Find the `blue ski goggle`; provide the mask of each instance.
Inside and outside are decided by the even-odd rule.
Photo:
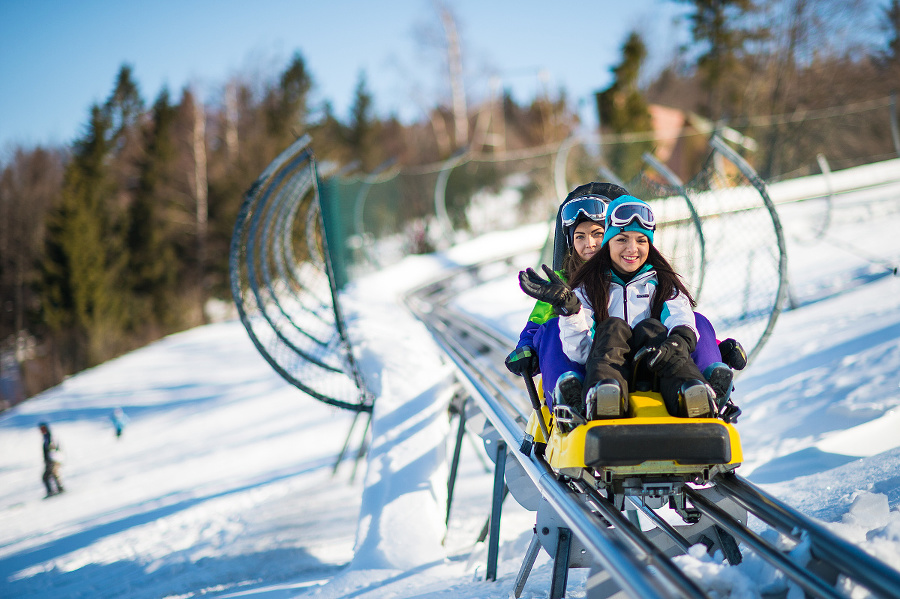
[[[650,207],[646,203],[632,202],[624,202],[614,208],[607,218],[609,227],[623,228],[636,220],[640,226],[650,231],[655,231],[656,227],[655,217]]]
[[[606,204],[609,200],[603,196],[591,195],[576,198],[563,205],[560,216],[563,226],[568,227],[572,226],[578,219],[581,214],[587,218],[602,225],[606,215]]]

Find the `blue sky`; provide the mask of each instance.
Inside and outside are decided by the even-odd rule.
[[[176,99],[186,85],[194,85],[207,101],[217,101],[230,77],[269,79],[284,69],[294,51],[301,52],[315,80],[313,103],[329,100],[339,118],[346,118],[360,72],[364,70],[379,115],[396,114],[406,121],[421,118],[423,108],[449,97],[443,56],[421,41],[421,31],[441,32],[435,0],[159,0],[148,4],[107,0],[0,0],[0,162],[11,145],[68,144],[77,137],[93,103],[106,100],[121,64],[131,64],[145,102],[151,104],[165,84]],[[610,68],[620,60],[621,44],[632,29],[640,32],[649,45],[648,73],[660,69],[688,39],[687,4],[673,0],[556,0],[444,0],[457,17],[461,38],[468,96],[474,101],[489,94],[491,77],[496,75],[519,101],[530,100],[545,84],[553,92],[563,87],[587,124],[595,124],[592,93],[610,84]],[[889,0],[866,0],[873,18]],[[876,35],[873,22],[856,31],[858,35]]]
[[[315,80],[314,101],[330,100],[338,116],[345,119],[360,72],[364,70],[380,114],[396,113],[407,121],[421,115],[421,107],[449,95],[442,74],[443,57],[421,42],[421,30],[441,31],[433,0],[350,1],[262,0],[164,0],[144,3],[98,0],[73,2],[0,0],[0,151],[14,144],[70,143],[77,137],[93,103],[106,100],[120,65],[131,64],[145,102],[150,105],[165,84],[176,99],[186,84],[197,85],[207,99],[215,99],[230,76],[270,77],[281,71],[295,50],[301,52]],[[627,2],[519,1],[448,0],[447,4],[458,18],[469,97],[485,97],[491,76],[497,74],[518,99],[530,99],[541,86],[540,71],[552,91],[561,88],[590,115],[591,93],[610,82],[610,67],[618,61],[624,36],[635,27],[651,40],[656,54],[664,58],[685,38],[686,26],[672,27],[670,18],[686,9],[671,0],[631,0]]]

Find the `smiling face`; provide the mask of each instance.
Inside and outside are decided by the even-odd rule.
[[[573,235],[572,245],[574,250],[581,259],[585,261],[589,260],[601,248],[604,231],[603,227],[597,223],[592,221],[584,221],[576,226]]]
[[[634,231],[625,231],[614,236],[609,242],[610,253],[613,264],[621,271],[627,273],[633,273],[643,266],[648,257],[650,243],[648,238],[645,234]]]

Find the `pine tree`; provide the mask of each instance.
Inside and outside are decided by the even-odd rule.
[[[638,33],[632,31],[622,48],[622,60],[612,69],[614,80],[610,87],[597,95],[598,110],[601,124],[618,134],[638,132],[651,132],[652,122],[647,103],[638,86],[640,71],[647,54],[646,46]],[[612,146],[607,153],[607,159],[612,170],[625,180],[631,179],[639,173],[642,167],[642,154],[653,149],[652,141],[627,144],[617,144]]]
[[[289,65],[281,75],[278,87],[269,92],[266,102],[267,107],[266,114],[269,134],[276,140],[281,140],[285,146],[301,135],[305,128],[308,114],[308,95],[313,83],[302,55],[298,52],[293,57]]]
[[[0,312],[0,343],[31,328],[33,307],[38,297],[34,288],[37,263],[42,252],[47,212],[57,198],[61,186],[65,157],[62,151],[38,147],[28,152],[20,148],[13,153],[9,163],[0,168],[0,295],[3,299],[3,308]]]
[[[56,332],[79,341],[87,346],[79,348],[74,366],[81,367],[95,363],[104,357],[102,335],[113,335],[122,325],[122,312],[114,309],[118,304],[116,280],[118,272],[108,257],[108,237],[110,230],[108,203],[114,192],[106,165],[110,147],[110,120],[106,111],[96,105],[91,110],[91,117],[84,136],[75,143],[72,160],[66,169],[59,208],[49,216],[43,273],[42,300],[45,322]]]
[[[134,80],[131,67],[123,63],[117,75],[113,91],[107,101],[104,108],[108,112],[110,120],[110,133],[116,141],[127,135],[144,111],[143,101],[139,93],[137,84]]]
[[[127,237],[128,275],[134,303],[132,318],[136,327],[155,324],[170,325],[178,320],[171,310],[178,272],[174,249],[168,237],[165,215],[174,176],[173,164],[177,156],[174,129],[178,110],[170,104],[168,89],[162,89],[150,113],[152,117],[145,136],[145,153],[140,165],[140,173],[133,200],[129,208]]]
[[[367,87],[365,73],[360,72],[354,95],[354,100],[351,110],[350,122],[347,130],[346,139],[353,156],[361,162],[363,170],[369,172],[381,162],[380,156],[377,145],[378,121],[372,114],[373,110],[373,98]]]
[[[745,24],[749,22],[748,16],[758,9],[754,0],[679,0],[695,7],[691,16],[693,40],[703,49],[697,61],[697,67],[703,78],[703,84],[708,94],[707,115],[714,120],[718,119],[728,112],[730,104],[737,99],[738,93],[735,88],[740,84],[736,76],[740,71],[739,66],[741,55],[745,46],[750,40],[759,38],[762,33],[745,28]]]
[[[82,137],[74,143],[72,160],[66,168],[59,206],[49,218],[42,282],[42,308],[47,323],[53,330],[73,343],[70,347],[74,367],[96,364],[125,350],[130,345],[125,334],[129,322],[130,291],[124,276],[128,258],[125,241],[130,188],[142,149],[138,131],[143,105],[129,67],[123,66],[119,71],[114,89],[106,103],[92,106],[89,122]]]

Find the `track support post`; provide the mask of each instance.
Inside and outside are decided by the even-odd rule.
[[[572,533],[568,528],[559,528],[556,552],[554,558],[551,585],[550,599],[562,599],[565,595],[568,575]]]
[[[518,599],[521,595],[528,577],[530,574],[541,547],[536,528],[527,550],[525,558],[517,576],[514,591],[514,597]]]
[[[486,580],[495,581],[497,576],[497,566],[499,551],[499,536],[500,524],[505,485],[505,467],[507,448],[505,441],[499,439],[496,443],[496,453],[491,515],[490,517],[488,547]]]
[[[445,525],[449,524],[450,514],[461,452],[461,448],[466,429],[466,407],[469,396],[463,396],[457,395],[451,403],[451,413],[456,410],[459,420],[455,445],[448,482],[448,490],[445,520]]]

